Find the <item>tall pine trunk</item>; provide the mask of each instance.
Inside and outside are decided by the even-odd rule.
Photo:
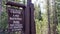
[[[1,17],[2,9],[2,0],[0,0],[0,15]]]
[[[50,14],[51,20],[50,21],[52,26],[51,27],[51,34],[57,34],[56,29],[58,28],[56,27],[58,22],[57,21],[57,14],[56,9],[55,0],[49,0],[49,4]]]

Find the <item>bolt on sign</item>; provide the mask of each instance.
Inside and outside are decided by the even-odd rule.
[[[8,9],[8,19],[9,27],[9,31],[22,31],[23,29],[23,24],[24,22],[23,17],[24,19],[23,14],[23,9],[20,9],[12,7],[8,7],[7,11]]]

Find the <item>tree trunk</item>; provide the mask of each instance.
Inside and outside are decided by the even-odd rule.
[[[52,24],[51,30],[51,34],[57,34],[56,29],[58,28],[56,27],[58,22],[57,23],[57,18],[56,9],[55,0],[51,0],[49,1],[50,3],[50,11],[52,16],[51,17],[51,22],[52,20],[51,24],[52,22],[51,26]]]
[[[51,24],[50,19],[50,13],[49,4],[49,0],[47,0],[47,7],[48,19],[48,34],[51,34],[51,31],[50,22]]]
[[[1,17],[2,9],[2,0],[0,0],[0,15]]]

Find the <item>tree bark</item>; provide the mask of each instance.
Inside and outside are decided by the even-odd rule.
[[[58,28],[56,27],[58,22],[57,20],[57,14],[56,14],[56,5],[55,5],[55,0],[51,0],[49,1],[50,2],[50,10],[51,10],[51,15],[53,16],[51,18],[53,20],[51,25],[52,25],[51,30],[52,30],[51,34],[57,34],[56,29]],[[53,18],[53,19],[52,18]]]
[[[2,9],[2,0],[0,0],[0,15],[1,17]]]
[[[50,22],[51,24],[50,19],[50,15],[49,4],[49,0],[47,0],[47,7],[48,19],[48,34],[51,34],[51,31]]]

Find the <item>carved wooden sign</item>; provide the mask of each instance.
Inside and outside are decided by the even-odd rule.
[[[13,32],[14,30],[15,32],[18,31],[18,32],[21,32],[21,34],[36,34],[36,30],[35,30],[35,22],[34,22],[34,5],[32,3],[29,2],[30,0],[28,2],[26,7],[24,4],[16,3],[15,2],[10,2],[10,1],[5,4],[7,5],[7,12],[8,12],[8,24],[9,26],[8,27],[10,27],[8,28],[9,32]],[[10,5],[11,7],[8,7]],[[15,7],[18,7],[18,8],[15,8]],[[12,6],[15,6],[15,7]],[[21,8],[20,7],[21,7]],[[22,9],[21,9],[22,8]]]
[[[9,31],[22,31],[23,29],[24,17],[23,16],[24,12],[23,14],[23,9],[14,8],[10,7],[8,7],[7,11],[8,9],[8,19],[9,27]]]

